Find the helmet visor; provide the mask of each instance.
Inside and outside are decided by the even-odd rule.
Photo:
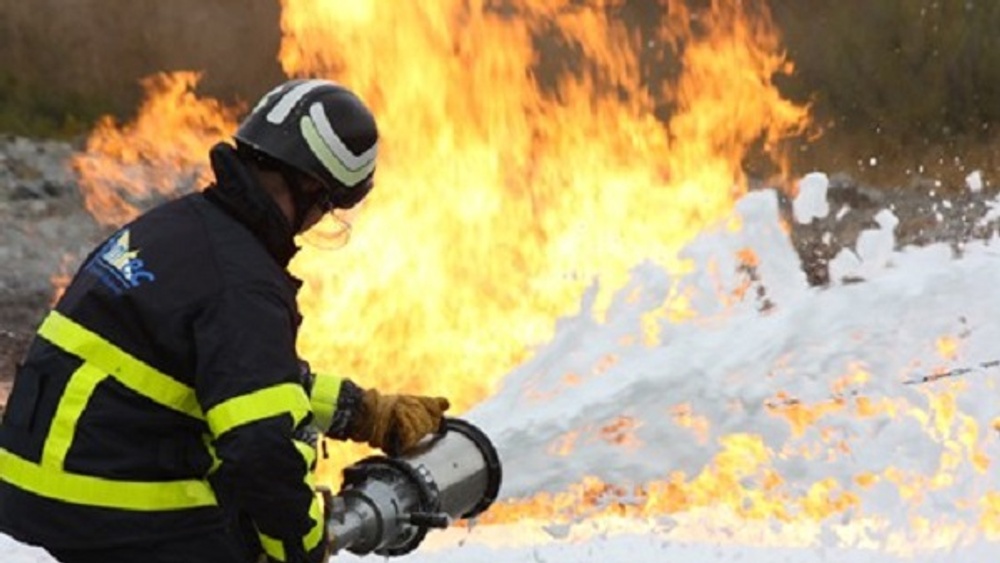
[[[321,250],[336,250],[344,247],[350,240],[353,221],[357,217],[360,205],[350,209],[333,209],[323,214],[322,218],[314,225],[298,235],[305,245]]]

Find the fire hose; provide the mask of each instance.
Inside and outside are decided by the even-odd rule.
[[[326,522],[331,554],[346,550],[357,555],[401,556],[419,547],[430,529],[448,527],[455,520],[473,518],[488,509],[496,499],[501,483],[501,465],[496,449],[486,435],[474,425],[461,419],[447,418],[444,422],[441,431],[399,456],[376,456],[365,459],[343,470],[343,485],[337,495],[326,491],[328,512]]]

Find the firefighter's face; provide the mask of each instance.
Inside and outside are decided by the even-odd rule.
[[[326,213],[333,211],[333,208],[321,183],[313,179],[309,178],[304,181],[302,187],[310,201],[316,202],[308,209],[300,232],[305,232],[318,223]]]

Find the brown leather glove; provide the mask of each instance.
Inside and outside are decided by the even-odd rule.
[[[450,406],[447,399],[440,397],[431,397],[395,394],[384,395],[373,389],[369,389],[364,392],[362,404],[353,421],[349,436],[353,440],[366,443],[391,455],[402,453],[410,449],[427,435],[437,431],[441,426],[443,414]]]

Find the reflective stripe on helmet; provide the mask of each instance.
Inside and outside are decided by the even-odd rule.
[[[153,511],[176,510],[216,505],[215,495],[207,482],[199,480],[190,480],[147,482],[112,480],[86,475],[68,473],[58,468],[34,463],[0,448],[0,479],[32,493],[61,501],[90,506],[140,511]]]
[[[370,191],[376,164],[378,134],[377,125],[371,111],[356,94],[335,82],[320,79],[306,80],[299,79],[286,82],[264,96],[253,110],[241,123],[234,136],[237,144],[256,151],[319,180],[329,190],[336,193],[336,207],[349,208],[361,201]]]
[[[365,170],[370,173],[377,155],[377,142],[357,156],[350,150],[334,129],[325,111],[322,103],[316,102],[311,105],[309,113],[323,142],[327,145],[341,163],[350,170]]]
[[[51,311],[38,331],[39,335],[70,354],[76,356],[114,378],[130,389],[163,406],[198,419],[205,419],[192,388],[163,373],[125,352],[102,337],[56,311]]]
[[[321,80],[317,79],[303,82],[296,85],[283,95],[281,99],[271,108],[266,117],[267,121],[273,124],[280,124],[284,122],[298,103],[304,97],[310,92],[315,89],[322,86],[328,86],[334,83],[327,80]]]
[[[303,116],[300,122],[302,134],[313,154],[333,177],[347,187],[352,187],[360,183],[373,173],[377,151],[377,142],[358,156],[353,154],[340,137],[336,134],[325,113],[322,104],[316,103],[311,106],[309,116]]]
[[[272,96],[273,96],[279,92],[287,86],[287,84],[282,84],[275,87],[262,96],[250,113],[255,114],[259,112],[263,108],[267,106]]]
[[[264,419],[285,414],[292,414],[292,426],[298,426],[311,412],[308,396],[300,383],[284,383],[226,400],[210,409],[205,415],[214,436],[218,437],[240,426]]]

